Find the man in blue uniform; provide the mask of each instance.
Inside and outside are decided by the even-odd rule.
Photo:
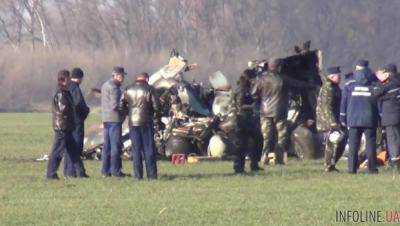
[[[69,91],[72,97],[74,109],[75,128],[72,134],[74,138],[76,144],[76,148],[75,153],[79,156],[81,156],[83,150],[84,136],[84,122],[88,115],[90,110],[85,101],[81,90],[80,85],[83,79],[84,74],[81,68],[73,68],[71,75],[71,82],[69,87]],[[64,166],[64,174],[68,177],[76,177],[77,175],[76,170],[73,165],[71,160],[68,155],[65,155]],[[84,177],[88,177],[85,172]]]
[[[350,154],[348,160],[348,169],[349,173],[357,173],[358,165],[358,151],[359,151],[362,134],[365,134],[366,144],[366,149],[368,161],[368,167],[369,173],[378,173],[376,162],[377,162],[376,153],[376,130],[378,122],[378,109],[376,96],[373,95],[374,91],[371,85],[372,83],[370,76],[365,70],[357,70],[354,74],[354,82],[345,87],[342,94],[340,116],[340,120],[343,125],[349,127],[348,136],[348,141]]]

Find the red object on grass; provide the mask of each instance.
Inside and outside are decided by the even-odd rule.
[[[187,156],[184,154],[173,154],[172,156],[171,163],[175,165],[183,165],[187,163]]]

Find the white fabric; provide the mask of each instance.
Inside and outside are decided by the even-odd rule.
[[[368,93],[369,89],[368,87],[357,86],[359,87],[355,87],[354,90],[357,91],[367,91]]]
[[[371,93],[369,92],[363,92],[359,91],[361,92],[353,91],[351,95],[354,96],[371,96]]]

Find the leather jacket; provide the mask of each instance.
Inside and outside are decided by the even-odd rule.
[[[72,98],[69,92],[64,90],[59,89],[54,96],[52,105],[53,127],[54,131],[59,131],[68,132],[73,131],[75,126],[74,117],[74,110]]]
[[[129,126],[143,126],[153,122],[155,116],[158,120],[159,114],[159,105],[158,100],[155,95],[152,89],[148,84],[144,83],[135,83],[135,84],[128,86],[122,95],[121,100],[119,104],[119,108],[122,113],[128,114]]]

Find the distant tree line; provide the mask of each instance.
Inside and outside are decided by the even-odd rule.
[[[191,79],[204,80],[212,71],[221,70],[235,80],[246,65],[247,61],[253,59],[266,59],[273,56],[285,56],[293,53],[293,46],[307,40],[312,40],[312,46],[324,50],[324,64],[342,65],[345,70],[350,70],[357,58],[368,58],[374,67],[391,62],[399,62],[399,52],[396,45],[400,42],[400,27],[397,23],[400,19],[400,0],[332,0],[328,1],[314,0],[136,0],[1,0],[0,5],[0,88],[2,92],[0,99],[0,109],[37,109],[43,104],[45,108],[53,90],[54,75],[58,69],[82,66],[87,73],[85,88],[97,86],[107,78],[113,65],[124,65],[131,74],[145,70],[153,72],[166,63],[169,49],[176,48],[191,61],[200,63],[200,68],[189,75]]]

